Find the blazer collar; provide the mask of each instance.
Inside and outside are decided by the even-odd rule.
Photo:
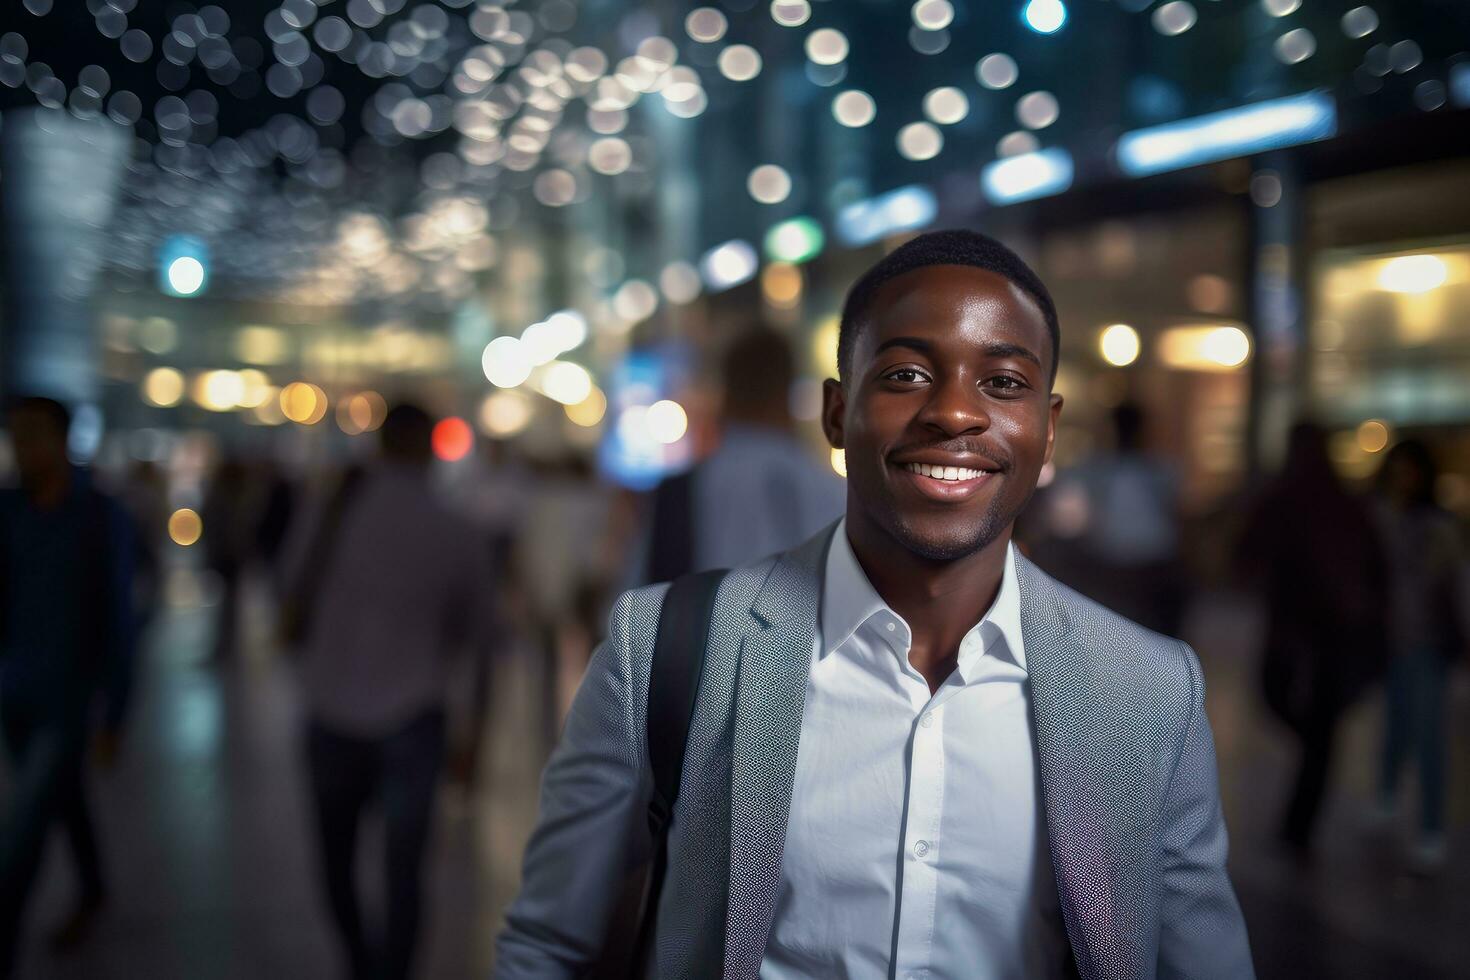
[[[1105,975],[1148,975],[1146,962],[1126,963],[1125,949],[1135,955],[1140,947],[1120,943],[1121,938],[1137,932],[1147,913],[1137,905],[1142,895],[1136,878],[1152,861],[1146,829],[1138,825],[1140,787],[1148,786],[1148,760],[1125,734],[1136,728],[1137,699],[1102,652],[1108,640],[1083,618],[1088,608],[1030,561],[1018,559],[1022,630],[1027,651],[1031,706],[1049,851],[1068,938],[1081,978],[1089,980]]]
[[[729,876],[724,973],[726,980],[754,980],[758,975],[774,913],[800,737],[803,704],[820,601],[820,570],[836,523],[801,546],[778,557],[756,594],[739,654],[734,712],[730,793]]]

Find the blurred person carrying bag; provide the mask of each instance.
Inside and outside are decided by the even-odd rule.
[[[654,928],[662,886],[667,872],[667,841],[674,805],[678,795],[686,744],[704,664],[706,643],[714,600],[726,570],[720,569],[682,576],[674,581],[664,597],[650,673],[647,721],[647,742],[655,788],[647,811],[653,852],[642,857],[627,875],[597,963],[584,975],[592,980],[622,980],[646,976],[653,957]]]
[[[362,467],[354,465],[347,468],[326,504],[295,574],[288,579],[286,589],[280,603],[278,633],[283,648],[290,650],[299,649],[309,637],[311,620],[334,552],[344,517],[365,476]]]

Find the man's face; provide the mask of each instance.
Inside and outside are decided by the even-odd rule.
[[[972,266],[930,266],[898,276],[879,287],[855,341],[846,381],[825,383],[823,425],[831,445],[845,450],[849,487],[849,517],[874,525],[907,550],[930,560],[951,561],[979,551],[1008,529],[1033,493],[1042,467],[1050,458],[1062,398],[1049,392],[1050,365],[1055,356],[1043,313],[1030,295],[1004,277]]]

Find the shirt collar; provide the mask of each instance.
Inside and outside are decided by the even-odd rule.
[[[875,615],[884,614],[903,624],[903,619],[887,605],[871,584],[853,552],[846,533],[845,517],[833,535],[827,557],[822,591],[820,652],[823,657],[837,650],[861,627]],[[959,658],[958,669],[963,677],[977,657],[985,653],[1007,655],[1025,671],[1026,662],[1020,622],[1020,607],[1014,546],[1008,542],[1000,589],[992,606],[967,634]],[[977,635],[981,642],[971,642]]]

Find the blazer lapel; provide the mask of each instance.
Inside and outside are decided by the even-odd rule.
[[[820,570],[835,524],[794,551],[780,557],[755,597],[739,658],[731,768],[729,881],[724,978],[750,980],[758,975],[773,917],[799,745],[803,705],[817,623],[821,577]]]
[[[1083,641],[1055,584],[1029,561],[1018,559],[1022,626],[1050,854],[1068,936],[1082,980],[1150,975],[1139,944],[1144,931],[1140,871],[1149,862],[1148,835],[1140,824],[1140,797],[1147,783],[1138,753],[1119,735],[1130,727],[1119,713],[1138,710],[1120,690],[1117,678]]]

